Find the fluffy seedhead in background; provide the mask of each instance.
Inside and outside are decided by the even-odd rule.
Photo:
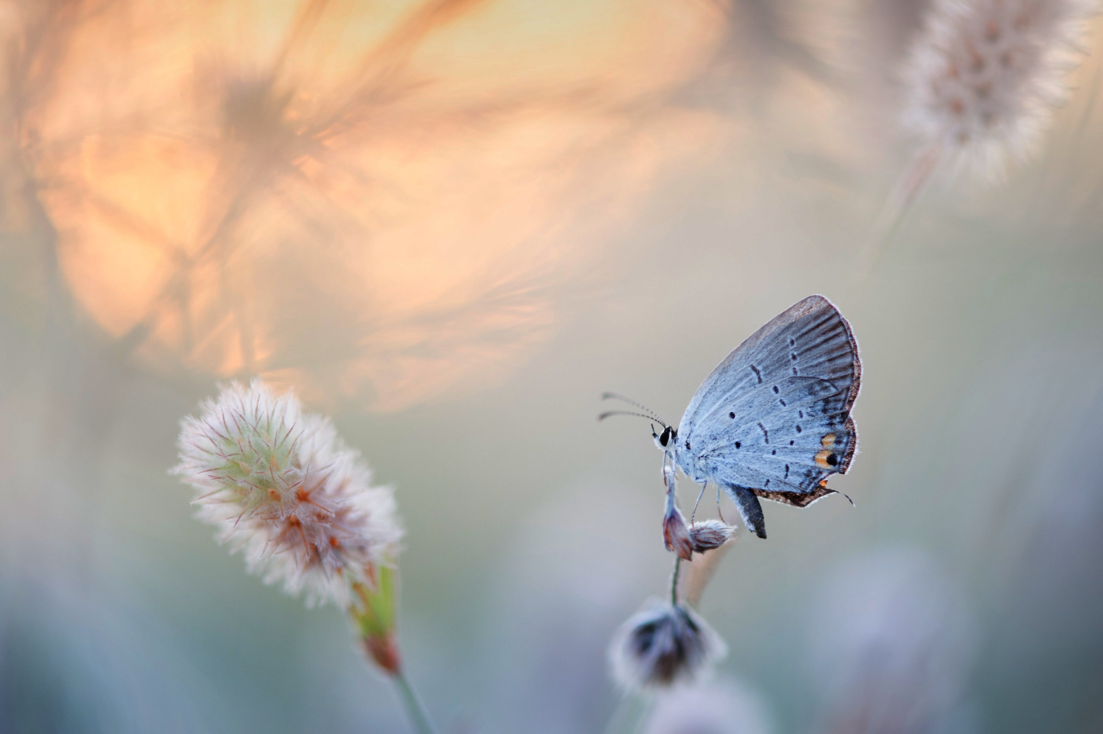
[[[719,548],[731,539],[735,531],[735,527],[729,525],[719,520],[709,520],[696,522],[689,527],[689,537],[692,543],[693,551],[700,554]]]
[[[375,585],[375,568],[393,562],[402,533],[397,521],[392,489],[371,486],[371,472],[358,453],[344,446],[327,418],[302,413],[299,401],[290,393],[277,396],[259,380],[247,387],[234,383],[224,388],[217,399],[204,402],[201,415],[183,420],[179,440],[180,462],[172,471],[195,489],[199,518],[219,528],[220,541],[230,542],[235,550],[243,550],[250,570],[264,574],[266,582],[281,581],[289,593],[306,592],[309,605],[332,600],[347,607],[353,585]]]
[[[753,692],[729,680],[719,680],[702,685],[677,687],[659,696],[643,730],[643,734],[769,734],[773,729],[771,717],[764,701]]]
[[[1033,151],[1055,108],[1067,98],[1064,77],[1076,62],[1076,44],[1083,30],[1085,18],[1096,8],[1091,0],[937,0],[928,15],[926,27],[913,46],[904,69],[906,95],[902,123],[920,143],[923,157],[946,159],[955,167],[963,166],[990,176],[1001,174],[1008,159],[1022,160]]]
[[[615,636],[610,646],[609,655],[615,681],[626,690],[668,687],[676,683],[693,681],[711,669],[712,665],[726,655],[727,649],[723,641],[700,616],[686,606],[667,603],[652,603],[649,608],[628,619]]]

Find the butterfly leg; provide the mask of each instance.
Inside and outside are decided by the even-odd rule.
[[[722,515],[720,500],[720,486],[721,485],[717,484],[716,497],[716,503],[718,515],[721,522],[726,522]]]
[[[766,539],[766,534],[764,524],[764,515],[758,499],[752,490],[736,485],[725,485],[724,489],[736,505],[747,528],[761,538]]]
[[[707,481],[703,483],[701,490],[695,503],[693,510],[691,514],[690,523],[692,525],[695,517],[695,513],[704,494],[707,488]]]

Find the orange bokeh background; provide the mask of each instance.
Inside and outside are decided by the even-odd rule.
[[[153,0],[60,5],[37,19],[43,51],[55,59],[48,85],[23,112],[24,144],[40,197],[58,231],[60,269],[79,306],[103,331],[156,371],[200,370],[225,377],[260,374],[321,402],[352,397],[375,409],[398,409],[445,392],[475,389],[504,374],[555,329],[562,299],[556,286],[584,276],[587,265],[645,198],[658,172],[694,156],[723,133],[714,115],[668,103],[671,96],[705,64],[719,39],[714,6],[689,3],[560,1],[553,6],[513,1],[206,3],[183,10]]]

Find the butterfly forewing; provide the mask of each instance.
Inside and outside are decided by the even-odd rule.
[[[856,447],[856,432],[849,414],[860,386],[860,364],[855,340],[845,319],[829,301],[821,296],[810,296],[776,317],[734,350],[703,382],[687,409],[679,429],[679,442],[685,441],[687,455],[717,483],[749,488],[762,497],[802,505],[825,493],[822,481],[833,473],[845,473]]]

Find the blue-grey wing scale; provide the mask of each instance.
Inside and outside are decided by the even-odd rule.
[[[861,371],[857,345],[847,320],[825,297],[812,295],[778,315],[730,353],[702,383],[682,418],[677,435],[679,464],[697,481],[711,480],[723,486],[738,506],[750,530],[765,538],[759,497],[803,507],[833,492],[825,486],[828,476],[847,472],[857,447],[857,434],[850,412],[859,391]]]

